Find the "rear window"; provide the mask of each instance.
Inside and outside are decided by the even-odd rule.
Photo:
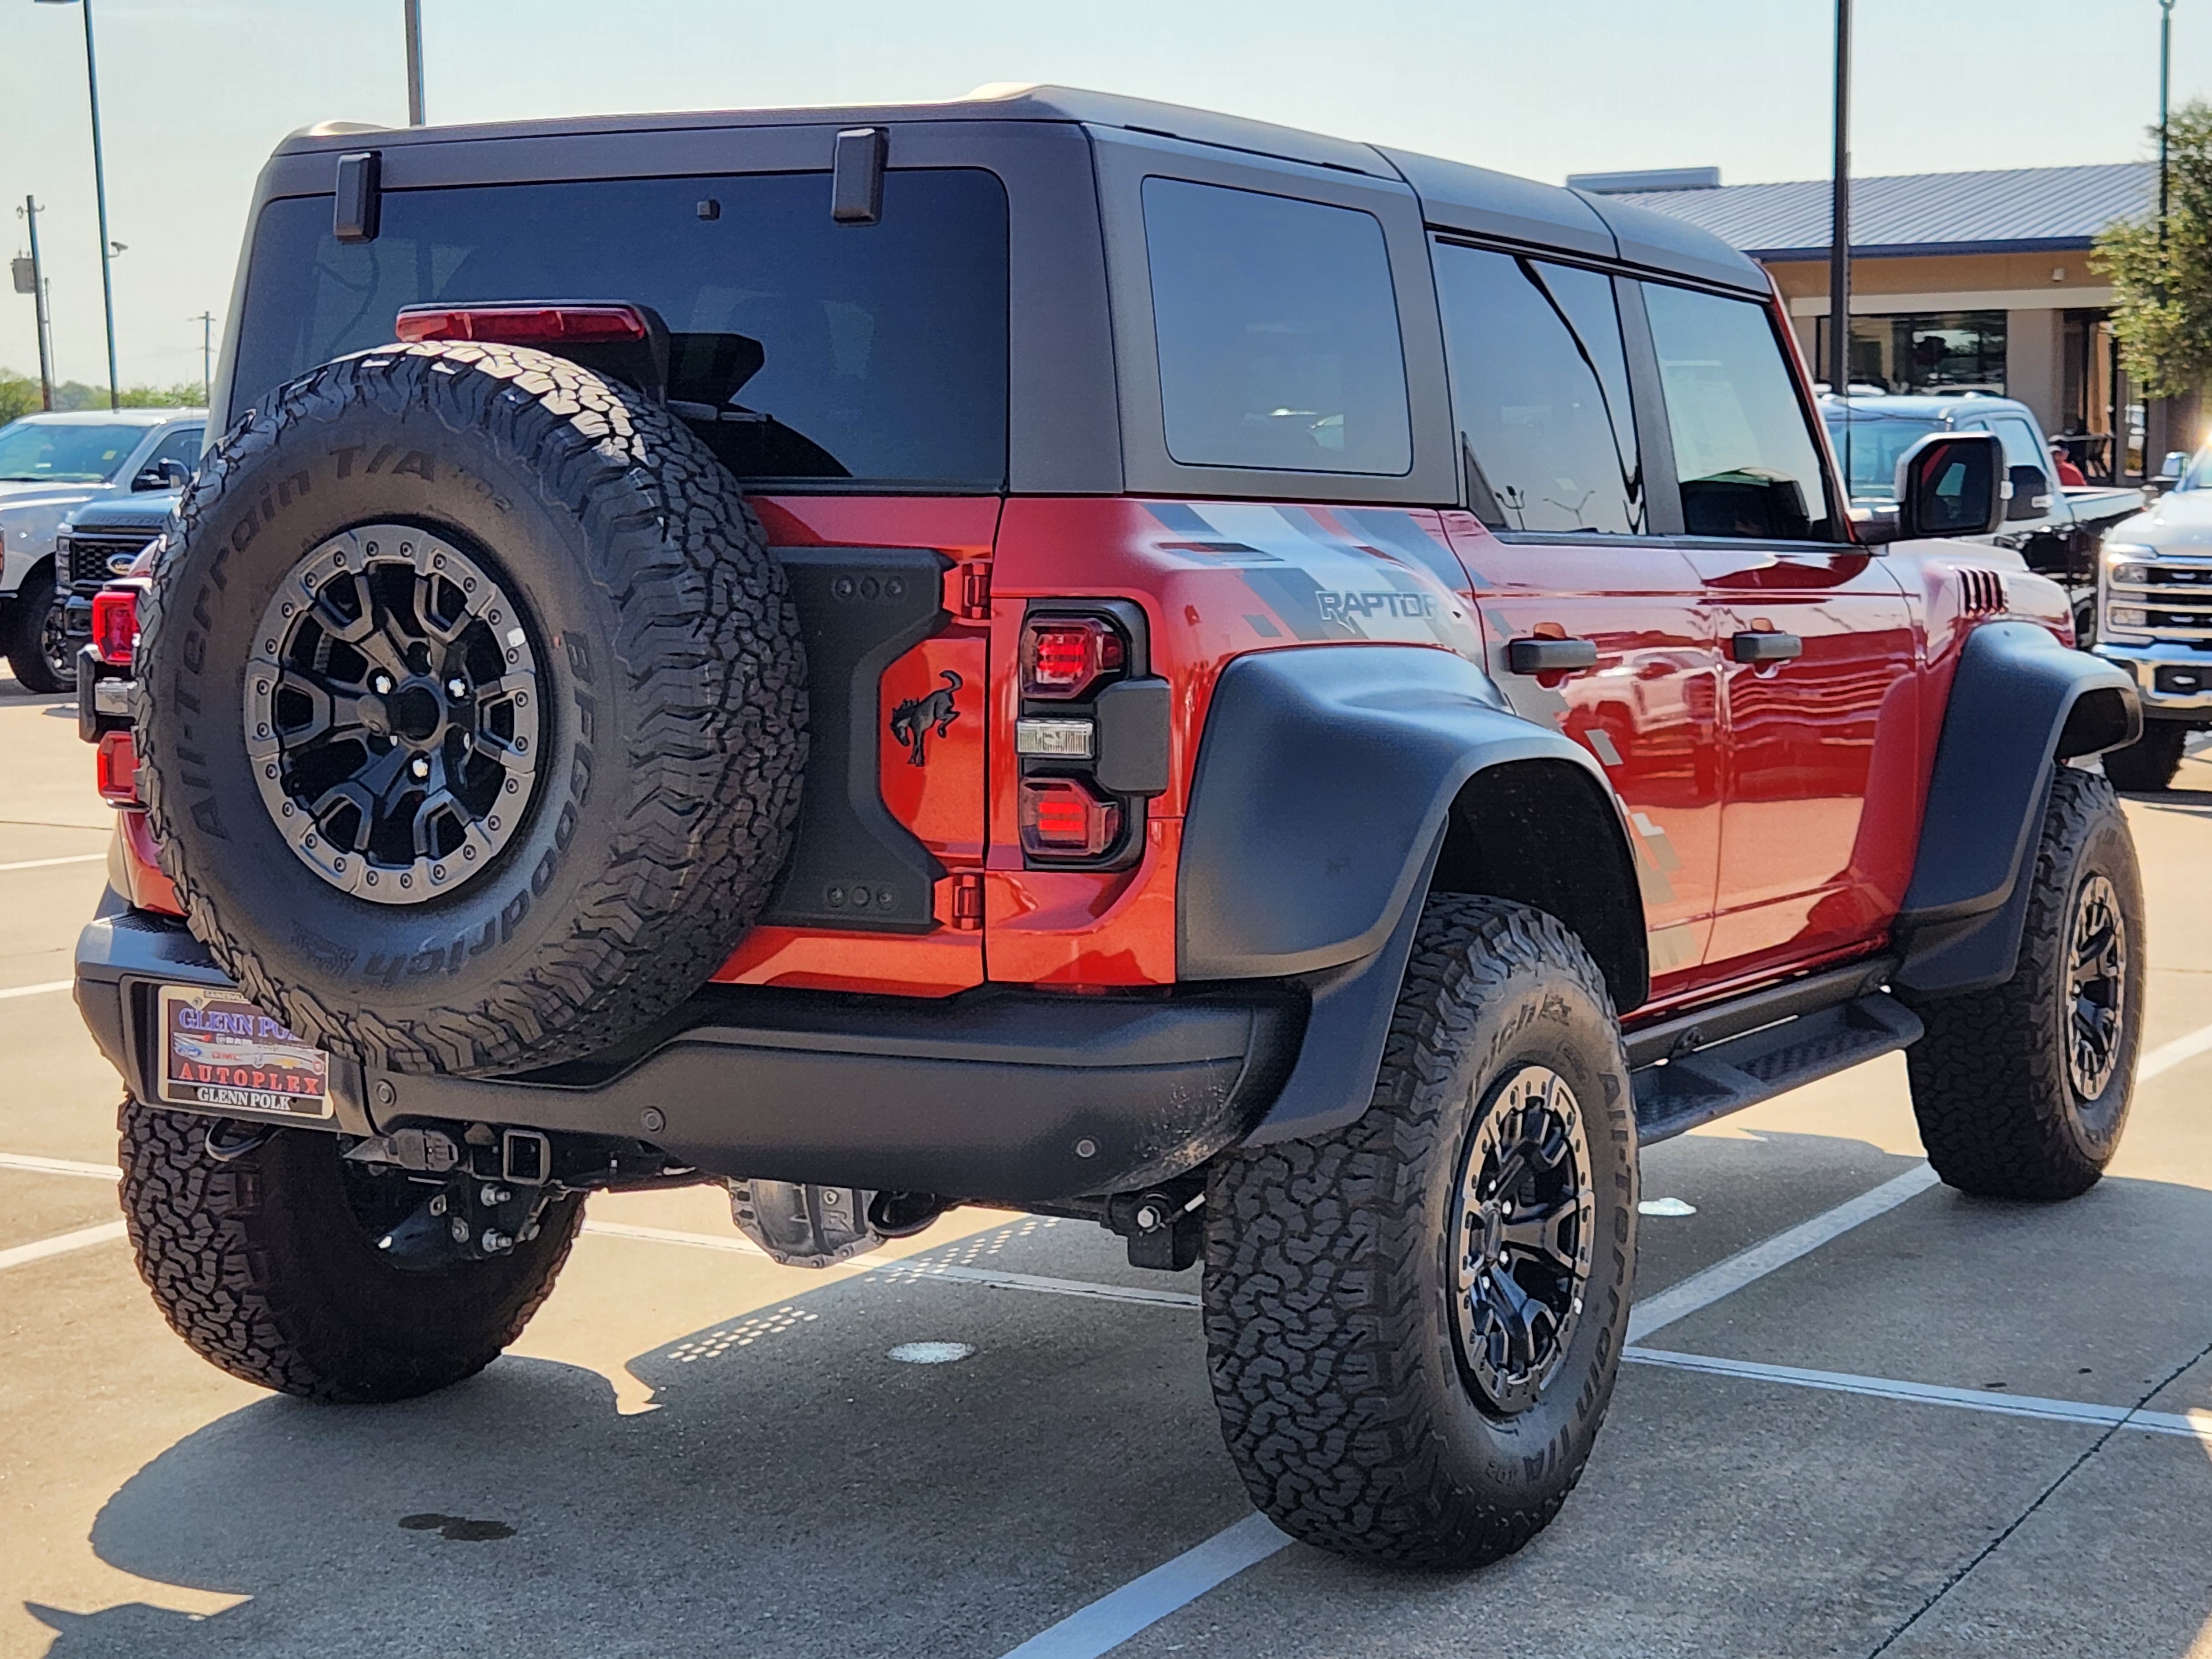
[[[330,197],[278,199],[264,209],[256,233],[231,404],[237,411],[316,364],[392,341],[395,313],[406,304],[524,299],[628,301],[653,307],[672,331],[670,396],[752,417],[696,427],[738,477],[769,483],[830,480],[923,490],[999,490],[1005,481],[1007,366],[1007,202],[997,177],[979,168],[890,171],[877,224],[836,224],[830,216],[830,177],[823,173],[475,186],[385,192],[378,239],[362,245],[335,240]]]
[[[1168,453],[1182,465],[1402,476],[1412,464],[1406,375],[1392,280],[1380,221],[1363,211],[1235,189],[1152,177],[1145,181],[1143,200]]]

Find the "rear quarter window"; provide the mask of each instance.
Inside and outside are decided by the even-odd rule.
[[[1412,449],[1407,378],[1394,289],[1381,222],[1360,210],[1232,188],[1153,177],[1143,184],[1143,204],[1167,451],[1182,465],[1402,476],[1411,468]]]
[[[823,173],[550,183],[386,191],[376,240],[342,245],[333,239],[330,197],[279,199],[264,208],[256,229],[232,400],[237,411],[320,362],[391,342],[396,313],[407,304],[522,299],[629,301],[652,307],[672,331],[670,396],[723,409],[726,418],[696,428],[734,473],[757,483],[842,480],[911,489],[996,490],[1005,484],[1007,377],[1007,198],[994,173],[964,168],[890,170],[878,223],[840,224],[831,220],[830,176]]]

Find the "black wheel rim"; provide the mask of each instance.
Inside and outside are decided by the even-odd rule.
[[[460,890],[490,865],[519,830],[533,797],[542,729],[536,653],[519,605],[483,566],[439,537],[410,526],[383,523],[348,531],[307,554],[281,584],[264,612],[246,678],[245,726],[264,805],[300,860],[332,887],[389,906],[422,903]]]
[[[2102,874],[2091,874],[2076,892],[2069,948],[2066,1046],[2069,1080],[2078,1098],[2086,1103],[2100,1097],[2111,1083],[2121,1054],[2126,1015],[2127,940],[2124,921],[2112,883]]]
[[[1580,1316],[1591,1263],[1595,1204],[1589,1148],[1579,1103],[1565,1079],[1546,1067],[1531,1065],[1517,1068],[1492,1090],[1487,1104],[1468,1136],[1459,1180],[1452,1239],[1456,1269],[1454,1311],[1462,1364],[1478,1403],[1499,1414],[1516,1414],[1534,1404],[1566,1357]]]
[[[58,683],[66,684],[74,678],[75,666],[66,625],[66,598],[58,594],[41,619],[38,638],[39,650],[49,672]]]

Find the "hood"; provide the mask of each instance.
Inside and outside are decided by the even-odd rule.
[[[161,529],[180,499],[181,490],[136,493],[125,499],[89,502],[70,514],[61,528],[64,533],[74,529],[92,532],[108,531],[143,531],[150,535]]]
[[[14,508],[75,505],[114,488],[109,483],[79,483],[59,484],[49,483],[16,482],[0,483],[0,512]]]
[[[2212,553],[2212,489],[2193,489],[2167,493],[2148,509],[2121,521],[2107,532],[2107,542],[2132,542],[2166,550]]]

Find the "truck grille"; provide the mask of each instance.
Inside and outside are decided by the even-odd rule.
[[[159,530],[105,531],[70,530],[70,574],[72,583],[104,583],[121,575],[129,564],[155,538]]]
[[[2212,558],[2180,558],[2165,555],[2156,559],[2129,562],[2111,571],[2107,591],[2107,626],[2111,632],[2179,642],[2212,642]],[[2117,580],[2118,570],[2131,567],[2141,569],[2143,580],[2126,582]],[[2146,613],[2142,622],[2118,618],[2133,609]]]

